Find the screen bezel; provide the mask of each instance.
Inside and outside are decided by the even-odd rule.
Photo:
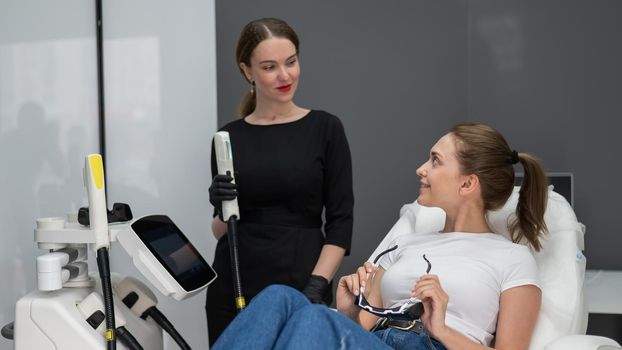
[[[167,215],[151,215],[139,219],[130,225],[132,230],[158,261],[183,289],[188,292],[198,289],[210,283],[216,276],[216,274],[211,266],[205,261],[201,255],[183,233]],[[168,263],[163,255],[153,246],[152,242],[166,236],[157,236],[159,237],[149,236],[156,230],[161,230],[165,229],[168,233],[176,235],[185,244],[187,244],[189,249],[196,257],[199,262],[199,272],[195,272],[190,276],[184,276],[184,274],[178,274]]]

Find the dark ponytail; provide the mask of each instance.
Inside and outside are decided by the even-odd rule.
[[[518,153],[519,159],[524,169],[524,177],[520,189],[518,203],[516,209],[516,220],[510,224],[510,231],[514,241],[519,241],[525,237],[537,252],[541,249],[541,244],[539,240],[541,233],[547,230],[544,218],[548,196],[548,182],[544,171],[539,161],[529,154],[523,153]]]
[[[513,164],[519,162],[523,165],[525,174],[523,182],[520,189],[515,221],[510,223],[509,228],[512,240],[516,242],[526,239],[535,250],[539,251],[541,247],[539,239],[546,230],[544,215],[547,199],[547,181],[543,168],[537,159],[526,153],[518,153],[512,150],[503,136],[495,129],[486,125],[474,123],[458,124],[452,128],[451,132],[456,138],[457,157],[463,174],[474,174],[478,176],[481,187],[481,194],[485,210],[495,210],[501,208],[507,201],[512,193],[514,185],[514,171]]]
[[[256,97],[254,93],[255,92],[248,91],[243,97],[239,107],[239,113],[240,117],[244,117],[250,114],[255,110],[256,106]]]

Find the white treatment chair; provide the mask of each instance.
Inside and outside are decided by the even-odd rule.
[[[545,220],[549,232],[542,241],[542,249],[534,255],[539,268],[542,291],[542,305],[529,349],[535,350],[605,350],[622,349],[618,343],[611,339],[605,337],[585,335],[587,327],[588,313],[584,301],[583,286],[586,263],[583,255],[585,226],[578,221],[573,210],[564,197],[553,191],[550,185]],[[445,214],[440,208],[423,207],[416,202],[402,206],[399,219],[372,255],[373,257],[386,248],[399,235],[423,232],[432,232],[441,230],[444,226]],[[512,195],[503,208],[488,213],[487,218],[492,230],[509,238],[507,224],[514,214],[518,198],[519,187],[515,187]]]

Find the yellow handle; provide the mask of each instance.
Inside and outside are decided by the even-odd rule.
[[[103,189],[103,163],[101,155],[96,154],[89,156],[89,163],[95,184],[97,189]]]

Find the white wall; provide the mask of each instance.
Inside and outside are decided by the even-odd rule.
[[[109,0],[103,4],[105,50],[107,165],[109,203],[125,202],[130,204],[136,216],[158,213],[169,215],[185,233],[208,261],[212,262],[215,243],[209,229],[211,214],[207,189],[210,183],[209,152],[211,137],[216,129],[215,19],[213,1],[187,0],[181,5],[161,0],[124,2]],[[16,299],[36,287],[34,261],[43,251],[36,249],[33,239],[34,219],[44,216],[61,216],[86,204],[81,174],[84,155],[98,151],[98,141],[94,3],[74,0],[58,2],[2,0],[0,10],[0,222],[3,241],[0,245],[0,271],[8,287],[0,287],[0,327],[12,321]],[[204,312],[204,292],[189,300],[177,303],[160,296],[161,308],[193,348],[208,348]],[[140,277],[125,254],[116,244],[112,246],[112,270]],[[0,338],[0,349],[13,349],[13,343]],[[166,348],[178,348],[169,339]]]
[[[197,0],[174,3],[163,0],[133,1],[112,0],[104,2],[105,67],[107,122],[106,129],[109,202],[129,202],[135,216],[159,213],[168,215],[189,238],[208,262],[212,263],[215,244],[210,228],[212,208],[208,200],[208,188],[211,182],[210,157],[211,138],[216,130],[216,71],[214,2]],[[208,347],[204,308],[205,296],[204,292],[188,300],[179,302],[159,297],[163,311],[193,348],[204,349]],[[136,276],[140,276],[125,253],[118,250],[112,254],[112,269]],[[170,349],[178,349],[177,345],[170,341]]]
[[[36,217],[45,216],[61,216],[70,210],[77,210],[85,199],[81,177],[82,159],[86,153],[97,151],[96,71],[92,6],[85,2],[76,0],[56,3],[40,1],[2,3],[0,15],[0,232],[2,239],[0,246],[0,274],[3,278],[0,294],[0,326],[13,321],[15,304],[18,298],[36,287],[35,256],[43,253],[34,245],[33,232]],[[0,338],[0,349],[13,349],[13,342]]]

